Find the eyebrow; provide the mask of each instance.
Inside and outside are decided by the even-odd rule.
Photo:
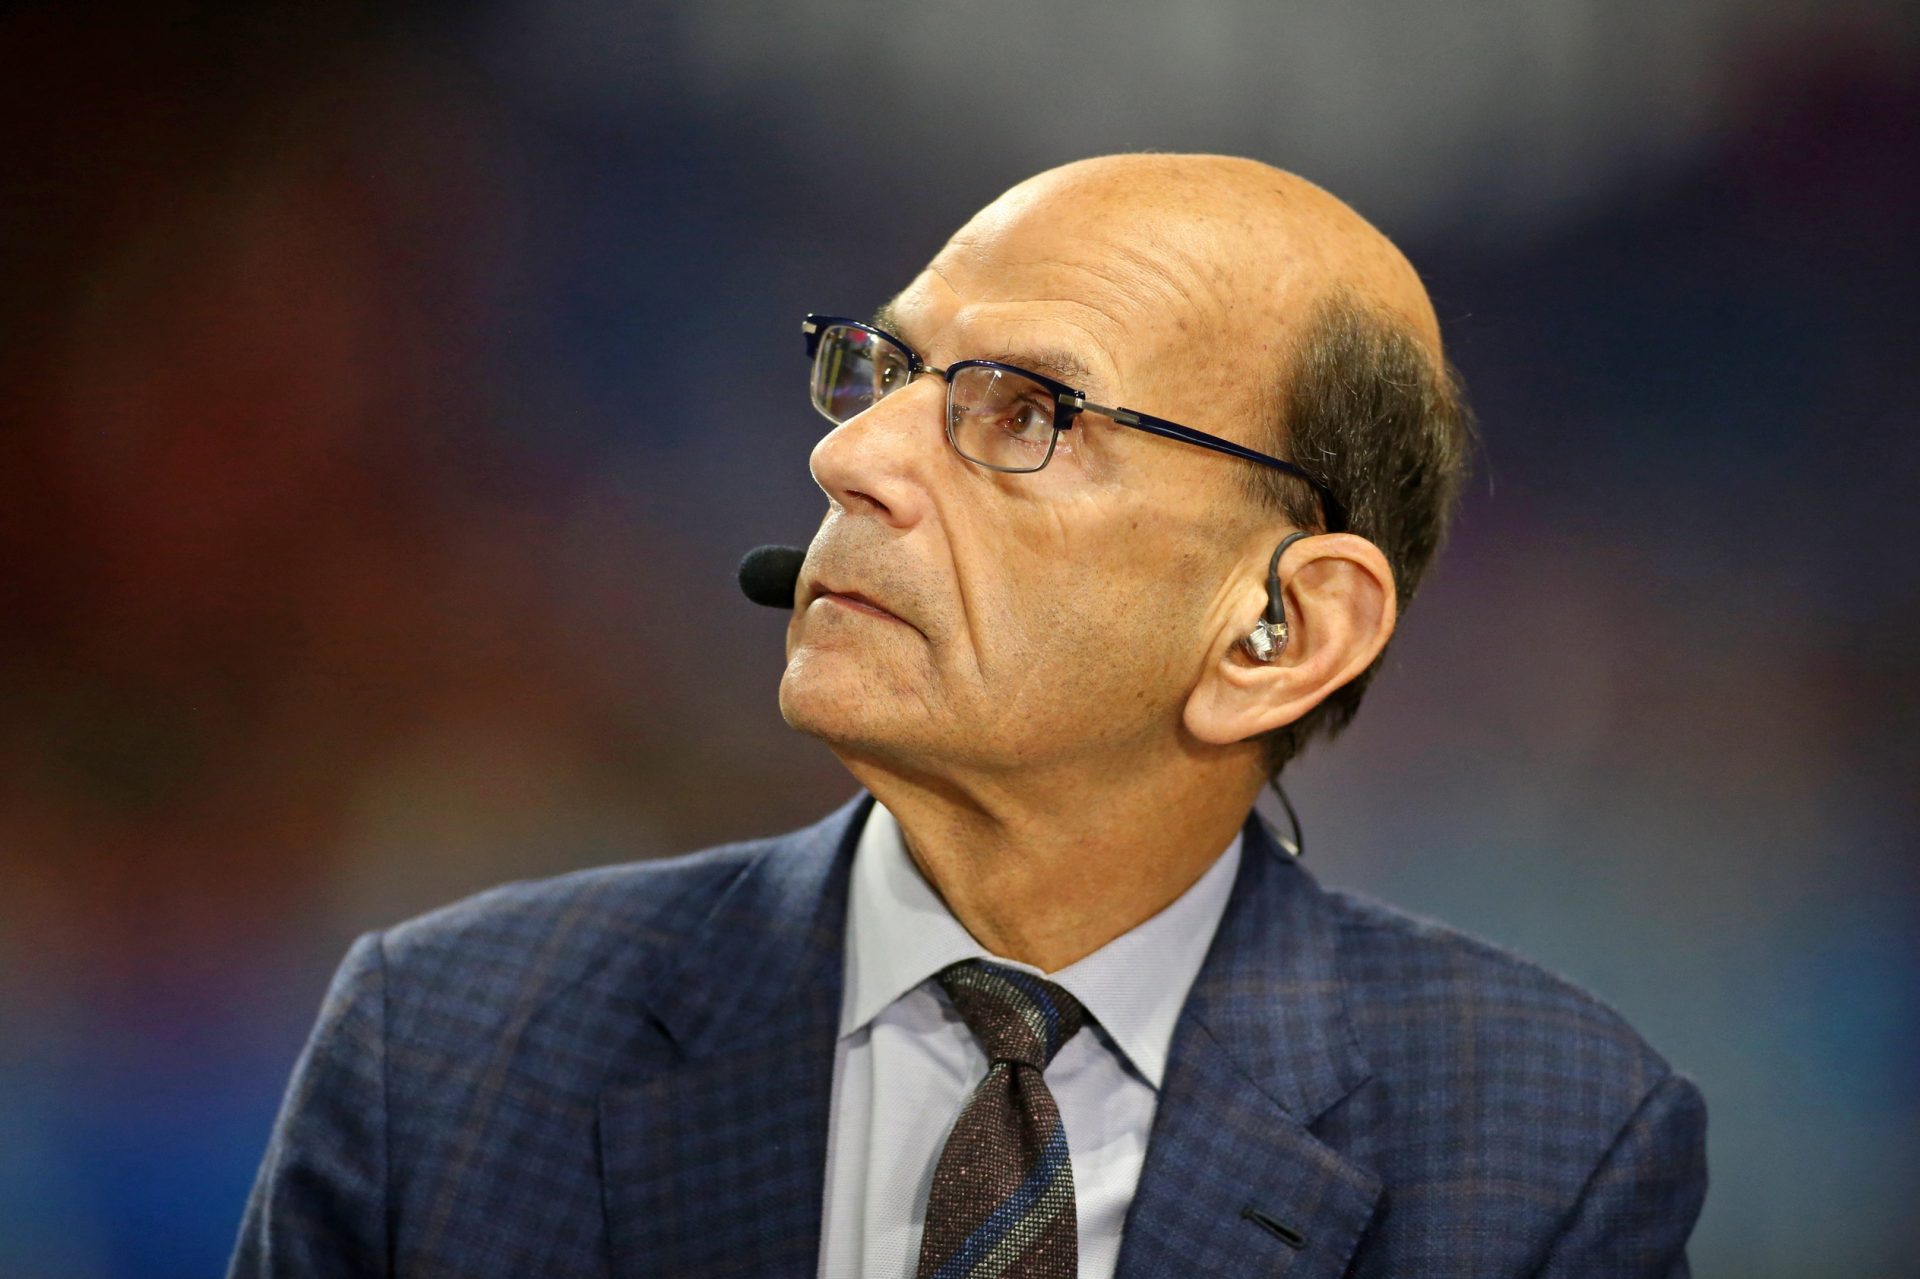
[[[1046,374],[1082,392],[1094,380],[1091,372],[1079,358],[1071,353],[1057,348],[1022,348],[992,352],[973,357],[1011,365]]]
[[[982,359],[1028,369],[1048,375],[1079,390],[1094,382],[1094,375],[1085,362],[1071,352],[1057,347],[1037,348],[1008,348],[963,358]],[[874,311],[869,323],[874,327],[896,335],[900,334],[900,317],[889,302]]]

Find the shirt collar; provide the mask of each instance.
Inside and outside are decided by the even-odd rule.
[[[856,849],[849,897],[840,1035],[848,1035],[871,1022],[883,1009],[952,962],[983,957],[1055,982],[1077,997],[1154,1089],[1160,1088],[1176,1020],[1227,904],[1241,853],[1242,836],[1238,833],[1211,865],[1180,897],[1150,918],[1062,970],[1049,974],[1027,964],[992,955],[967,932],[911,859],[894,816],[876,801],[872,806]]]

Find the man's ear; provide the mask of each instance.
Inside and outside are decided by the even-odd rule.
[[[1187,730],[1202,742],[1221,746],[1244,741],[1301,718],[1335,690],[1360,675],[1387,645],[1397,621],[1397,596],[1390,566],[1376,544],[1356,535],[1343,533],[1306,537],[1289,548],[1280,561],[1279,574],[1289,631],[1287,644],[1266,663],[1251,657],[1240,642],[1259,624],[1267,599],[1264,559],[1249,579],[1258,585],[1232,593],[1235,601],[1182,716]]]

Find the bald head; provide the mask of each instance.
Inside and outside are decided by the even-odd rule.
[[[1185,301],[1199,323],[1226,322],[1241,328],[1296,324],[1326,298],[1338,294],[1358,299],[1400,320],[1438,356],[1441,338],[1432,306],[1413,266],[1389,240],[1345,203],[1301,177],[1253,160],[1219,155],[1133,154],[1092,158],[1064,165],[1021,182],[976,215],[950,241],[947,254],[1046,253],[1072,240],[1104,256],[1115,287],[1157,307]]]

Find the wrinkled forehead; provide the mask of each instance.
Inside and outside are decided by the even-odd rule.
[[[1016,190],[975,217],[954,236],[892,305],[893,315],[916,331],[909,338],[941,345],[926,355],[937,361],[996,352],[1013,355],[1023,347],[1070,348],[1095,376],[1090,392],[1159,396],[1163,413],[1176,407],[1165,400],[1181,390],[1208,394],[1272,342],[1285,280],[1275,278],[1270,264],[1236,263],[1230,227],[1208,217],[1051,194],[1029,195]]]

